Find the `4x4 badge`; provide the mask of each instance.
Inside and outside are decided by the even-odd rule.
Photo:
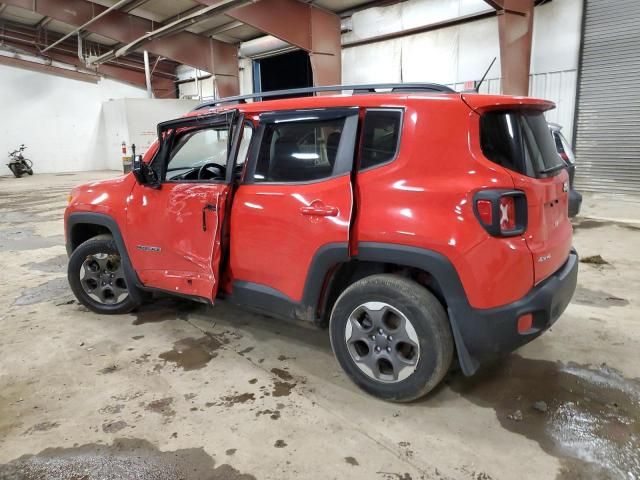
[[[569,182],[565,181],[563,184],[563,192],[568,192],[569,190]]]

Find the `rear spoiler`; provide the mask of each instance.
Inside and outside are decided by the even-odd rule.
[[[527,97],[499,95],[491,95],[471,93],[461,93],[462,100],[473,110],[478,113],[481,113],[492,110],[519,109],[530,109],[540,111],[545,111],[550,110],[556,107],[554,102],[546,100]]]

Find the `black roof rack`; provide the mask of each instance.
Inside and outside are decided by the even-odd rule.
[[[432,83],[384,83],[382,84],[371,84],[337,85],[312,87],[254,93],[252,94],[228,97],[209,101],[198,105],[195,110],[227,104],[234,103],[246,103],[247,100],[256,100],[260,101],[265,98],[285,96],[289,96],[309,94],[315,94],[319,92],[329,92],[334,91],[338,92],[350,90],[355,94],[378,93],[377,90],[389,90],[392,92],[426,92],[455,93],[455,91],[448,87],[443,85]]]

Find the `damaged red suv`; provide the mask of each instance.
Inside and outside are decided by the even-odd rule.
[[[153,291],[165,292],[212,304],[218,297],[278,317],[296,318],[328,327],[333,349],[341,366],[357,385],[372,394],[393,401],[411,401],[435,388],[456,360],[465,375],[472,375],[482,365],[534,339],[551,326],[567,307],[576,287],[578,260],[572,245],[572,228],[568,218],[568,174],[556,150],[543,114],[553,103],[529,98],[458,93],[434,83],[327,87],[267,94],[230,98],[204,104],[183,118],[158,124],[158,140],[141,159],[136,157],[132,174],[74,188],[65,215],[65,233],[69,257],[68,280],[78,300],[95,312],[116,314],[132,311]],[[345,94],[268,100],[271,95],[317,93],[322,90]]]

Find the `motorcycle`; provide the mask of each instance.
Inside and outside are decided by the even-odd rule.
[[[27,148],[22,143],[18,149],[13,151],[9,153],[10,162],[7,165],[12,172],[16,178],[20,178],[23,174],[33,175],[33,168],[32,170],[33,163],[28,159],[23,156],[23,151]]]

